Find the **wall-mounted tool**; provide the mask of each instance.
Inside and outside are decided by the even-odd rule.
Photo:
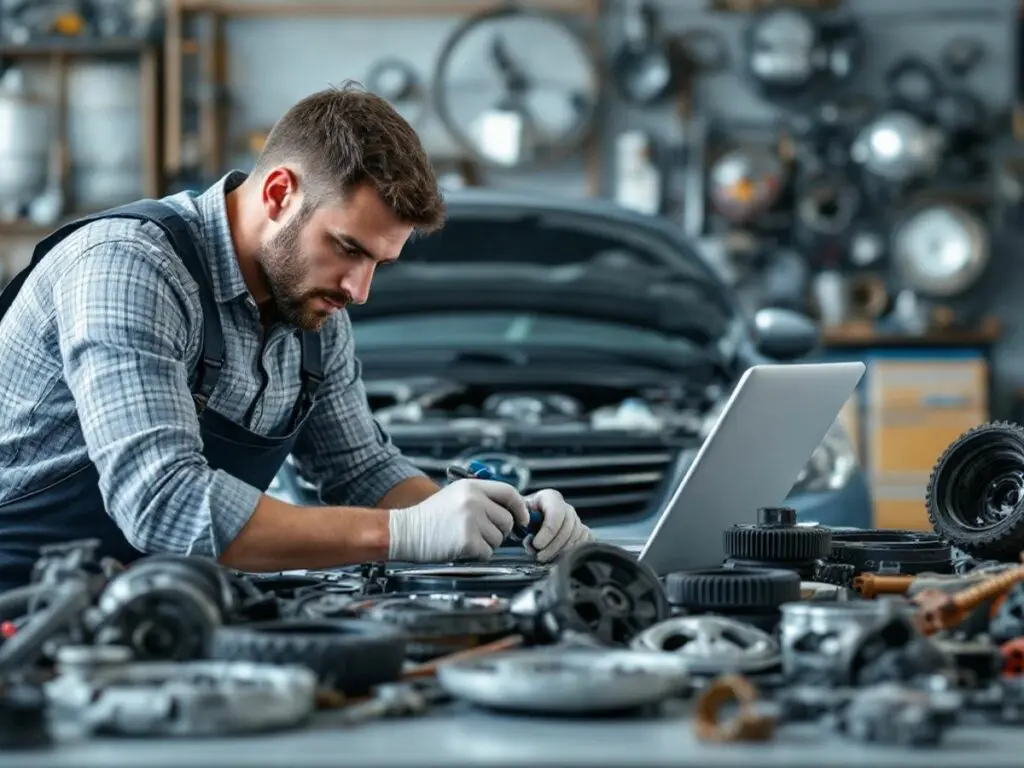
[[[728,220],[734,222],[746,222],[770,209],[780,197],[786,181],[786,169],[778,154],[766,146],[752,145],[739,146],[726,152],[711,162],[708,174],[709,197],[717,211]]]
[[[945,298],[962,294],[976,283],[987,268],[991,258],[989,236],[984,222],[971,211],[958,205],[938,203],[927,203],[913,207],[903,215],[893,230],[891,251],[894,265],[905,287],[927,297]]]
[[[404,59],[393,57],[385,57],[375,62],[366,74],[366,87],[387,101],[415,128],[420,129],[429,111],[429,94],[421,76],[411,63]]]
[[[863,35],[859,25],[852,18],[826,17],[812,11],[783,6],[759,10],[746,27],[743,39],[745,71],[756,91],[767,100],[781,104],[798,105],[813,104],[827,92],[830,96],[860,69],[864,45]]]
[[[850,149],[850,157],[872,174],[889,182],[904,183],[916,178],[933,174],[939,165],[947,140],[944,132],[930,125],[910,112],[893,111],[883,113],[863,127],[858,133]]]
[[[655,159],[655,149],[651,137],[643,131],[631,130],[623,133],[616,139],[615,148],[616,173],[615,178],[615,199],[618,204],[625,208],[652,215],[661,212],[664,193],[662,173]]]
[[[956,36],[948,41],[942,48],[940,55],[941,64],[945,73],[955,78],[962,78],[973,72],[984,59],[986,51],[984,45],[979,39],[966,36]]]
[[[440,51],[435,71],[433,92],[437,114],[458,144],[477,160],[494,167],[515,168],[554,162],[577,150],[591,131],[599,94],[599,75],[591,53],[579,34],[564,20],[553,13],[517,6],[507,6],[470,17],[458,27]]]
[[[917,55],[907,55],[897,59],[885,72],[885,83],[890,96],[896,108],[911,109],[923,108],[928,110],[941,92],[942,84],[938,74],[933,66]]]
[[[667,97],[672,90],[675,78],[675,66],[666,44],[659,39],[657,11],[652,3],[647,0],[627,0],[624,19],[623,42],[613,56],[611,67],[611,75],[621,95],[630,102],[640,105],[651,105]]]

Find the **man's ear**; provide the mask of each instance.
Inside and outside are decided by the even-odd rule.
[[[261,186],[262,201],[267,217],[273,221],[279,221],[290,209],[299,207],[298,181],[293,171],[285,166],[278,166],[267,173]]]

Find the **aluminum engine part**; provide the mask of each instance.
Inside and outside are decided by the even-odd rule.
[[[685,660],[672,654],[614,649],[560,648],[556,647],[507,652],[439,666],[437,670],[438,682],[451,695],[477,705],[493,709],[541,714],[580,714],[621,711],[657,703],[688,691],[689,677]]]
[[[812,581],[803,581],[800,585],[801,600],[812,601],[836,601],[849,599],[845,588],[835,584]]]
[[[790,682],[811,685],[843,686],[852,684],[852,664],[860,642],[868,633],[881,627],[896,618],[909,619],[916,611],[916,607],[906,602],[887,599],[872,601],[808,602],[789,603],[782,606],[782,619],[779,630],[784,675]]]
[[[141,560],[113,578],[100,595],[94,625],[96,643],[129,646],[140,661],[184,661],[205,657],[213,630],[227,621],[235,600],[224,574],[218,565],[202,558],[160,555]]]
[[[297,666],[276,666],[243,662],[192,661],[188,662],[145,662],[101,668],[87,674],[60,675],[44,685],[55,718],[61,726],[91,734],[192,737],[250,733],[295,726],[303,722],[315,709],[316,677],[310,670]]]
[[[770,669],[781,664],[781,653],[777,642],[767,633],[751,625],[729,618],[706,615],[702,616],[671,618],[649,628],[633,639],[631,646],[635,650],[673,652],[685,661],[692,674],[711,675],[730,673],[752,674]]]
[[[942,132],[932,129],[916,116],[907,112],[894,111],[881,115],[862,129],[850,149],[850,157],[856,162],[861,164],[871,173],[890,182],[901,183],[934,172],[940,160],[945,138]]]
[[[391,596],[362,601],[350,607],[356,613],[364,612],[367,618],[399,626],[410,636],[406,654],[412,660],[421,661],[469,648],[513,632],[518,620],[509,610],[509,600],[501,598],[465,595],[458,593]]]
[[[586,543],[565,554],[544,580],[524,594],[517,595],[513,602],[515,613],[528,613],[533,619],[532,632],[542,641],[556,640],[569,633],[578,633],[592,636],[604,645],[626,647],[636,635],[670,616],[670,607],[660,581],[654,571],[618,547],[599,543]]]
[[[464,594],[510,596],[547,576],[547,569],[536,566],[512,566],[506,567],[490,566],[446,566],[433,568],[405,568],[392,570],[387,573],[386,592],[391,593],[431,593],[458,592]]]
[[[962,697],[952,692],[929,692],[912,689],[889,683],[873,686],[857,693],[835,719],[834,728],[848,737],[864,742],[916,747],[937,745],[948,728],[956,722],[958,713],[963,704]]]

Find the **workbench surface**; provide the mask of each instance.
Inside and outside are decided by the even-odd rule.
[[[899,748],[864,745],[834,736],[820,726],[803,724],[781,728],[770,743],[743,745],[706,744],[695,739],[687,702],[666,704],[661,715],[635,719],[563,719],[491,714],[465,705],[450,705],[418,718],[339,726],[336,713],[322,713],[310,727],[278,734],[203,740],[149,740],[107,738],[70,742],[40,750],[0,753],[0,766],[128,768],[177,768],[188,765],[200,766],[290,768],[356,766],[360,768],[495,766],[521,765],[533,768],[564,768],[568,766],[746,766],[761,768],[768,766],[898,766],[902,768],[950,766],[1019,767],[1024,763],[1024,730],[1019,726],[955,726],[937,748]]]

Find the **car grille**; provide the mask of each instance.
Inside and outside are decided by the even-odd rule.
[[[516,463],[528,470],[528,481],[522,491],[527,494],[546,488],[558,489],[585,521],[606,517],[634,516],[646,513],[664,480],[666,472],[681,446],[668,444],[662,438],[596,434],[550,435],[508,436],[500,447],[484,446],[455,438],[395,435],[391,436],[406,457],[438,483],[445,483],[445,469],[452,463],[463,463],[474,457],[502,455],[514,457]]]

